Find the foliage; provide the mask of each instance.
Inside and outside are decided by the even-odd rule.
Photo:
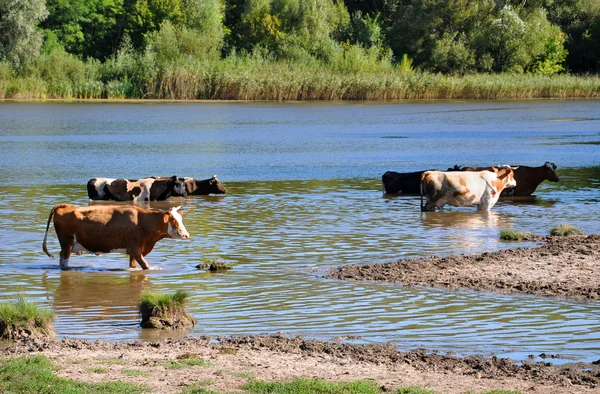
[[[8,61],[16,66],[20,66],[29,59],[38,55],[42,45],[42,34],[37,28],[38,23],[45,18],[48,14],[46,7],[45,0],[29,0],[25,1],[11,0],[0,0],[0,61]]]
[[[147,391],[143,386],[119,382],[95,383],[84,383],[58,377],[53,374],[53,366],[46,357],[39,355],[4,360],[0,362],[0,391],[8,393],[38,393],[42,394],[63,393],[109,394],[130,393],[141,393]]]
[[[585,234],[582,229],[576,226],[568,224],[563,224],[555,226],[550,230],[550,235],[555,236],[559,236],[580,235],[585,235]]]

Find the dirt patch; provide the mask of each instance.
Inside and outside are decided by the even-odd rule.
[[[584,300],[600,300],[600,235],[589,236],[545,237],[540,242],[540,246],[533,248],[518,248],[475,255],[464,255],[408,259],[383,264],[359,265],[350,265],[334,269],[328,276],[330,278],[357,281],[379,281],[399,283],[406,286],[424,286],[499,292],[500,293],[521,293],[551,297],[570,298]]]
[[[591,364],[563,366],[556,366],[543,362],[519,365],[508,359],[473,357],[460,358],[421,350],[400,353],[394,344],[358,345],[293,338],[280,334],[268,336],[220,337],[205,337],[149,342],[110,343],[79,340],[45,341],[35,340],[13,344],[3,351],[3,358],[27,354],[43,353],[61,368],[55,373],[66,378],[88,382],[123,381],[147,385],[153,392],[170,393],[181,392],[185,386],[199,386],[220,392],[242,392],[241,387],[251,379],[274,381],[287,381],[296,378],[324,379],[331,381],[373,380],[385,390],[418,385],[443,393],[483,392],[493,389],[515,390],[538,393],[596,393],[600,383],[600,366]],[[168,366],[191,356],[205,360],[207,364],[178,369]]]

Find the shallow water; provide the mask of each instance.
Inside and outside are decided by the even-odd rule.
[[[522,360],[530,354],[562,354],[562,360],[598,360],[600,323],[595,303],[421,288],[371,283],[349,283],[323,279],[328,269],[339,265],[391,261],[399,258],[490,251],[515,246],[497,239],[500,229],[510,226],[542,235],[558,223],[576,224],[589,233],[599,233],[600,133],[600,101],[546,101],[542,102],[478,102],[411,104],[42,104],[0,103],[0,290],[3,300],[21,294],[57,311],[56,329],[60,337],[115,340],[146,339],[187,333],[157,333],[139,328],[136,304],[142,289],[185,290],[191,294],[190,312],[200,321],[191,335],[283,333],[327,340],[342,336],[361,336],[357,343],[394,342],[403,350],[421,346],[446,352],[496,354]],[[154,271],[128,271],[128,258],[121,254],[73,256],[70,271],[61,271],[40,249],[50,209],[59,202],[88,205],[85,183],[95,176],[134,178],[153,175],[193,176],[202,180],[216,173],[230,191],[224,196],[178,198],[150,204],[159,209],[181,204],[191,240],[162,240],[147,257]],[[464,165],[517,164],[537,166],[549,160],[558,164],[559,184],[543,183],[532,200],[503,199],[486,215],[469,208],[451,208],[441,212],[420,214],[418,197],[383,195],[380,177],[387,170],[408,171]],[[196,270],[195,265],[215,260],[227,262],[234,269],[218,274]],[[49,250],[58,255],[59,246],[50,227]]]

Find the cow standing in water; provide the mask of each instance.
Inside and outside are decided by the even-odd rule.
[[[135,206],[117,206],[95,205],[87,207],[80,207],[68,204],[59,204],[52,209],[49,216],[43,242],[43,251],[50,257],[54,257],[49,252],[46,245],[48,230],[51,221],[54,215],[54,226],[61,248],[59,264],[62,269],[67,269],[69,260],[72,253],[80,254],[85,251],[96,254],[115,252],[126,252],[130,257],[130,268],[135,268],[137,261],[144,270],[151,269],[144,257],[151,252],[156,243],[164,238],[188,239],[189,235],[183,223],[179,207],[171,208],[168,212],[146,209]]]
[[[198,195],[221,194],[227,194],[227,188],[221,184],[216,175],[213,175],[213,177],[204,180],[200,180],[189,177],[181,178],[177,178],[185,184],[185,188],[188,195]],[[164,177],[152,177],[152,179],[160,180],[164,180],[169,179]],[[173,194],[173,196],[177,196],[177,194]]]
[[[478,211],[489,211],[498,200],[503,189],[507,187],[515,187],[517,184],[514,178],[514,170],[509,166],[504,166],[500,168],[493,167],[493,171],[466,172],[452,172],[426,171],[422,174],[421,183],[421,211],[433,211],[442,207],[447,204],[455,206],[469,206],[476,205]],[[424,195],[426,199],[426,204],[422,204]]]
[[[158,179],[148,178],[137,180],[116,179],[108,178],[94,178],[89,180],[87,184],[88,195],[91,200],[103,200],[126,201],[160,201],[168,199],[171,196],[187,196],[186,184],[176,176]]]
[[[515,187],[508,187],[504,189],[502,193],[503,195],[526,196],[532,195],[540,184],[546,180],[553,182],[559,182],[559,176],[555,171],[557,167],[554,163],[546,161],[541,167],[534,167],[519,165],[514,171],[514,177],[517,184]],[[448,169],[448,171],[481,171],[485,170],[492,171],[493,167],[461,167],[457,165]]]

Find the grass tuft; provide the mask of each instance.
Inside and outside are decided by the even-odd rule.
[[[581,235],[585,235],[585,234],[582,229],[576,226],[568,224],[563,224],[555,226],[550,230],[550,235],[555,236],[560,236]]]
[[[141,324],[143,328],[152,328],[171,329],[184,328],[195,325],[196,321],[192,316],[185,311],[185,308],[189,295],[186,291],[179,290],[171,294],[158,292],[149,290],[142,293],[139,305],[139,310],[142,319]]]
[[[529,232],[525,232],[521,231],[511,228],[507,228],[505,229],[501,229],[500,232],[500,238],[501,240],[512,241],[517,241],[528,240],[532,239],[533,235]]]
[[[53,311],[44,309],[31,302],[27,301],[22,297],[11,302],[7,302],[0,304],[0,337],[7,339],[15,339],[23,335],[46,336],[54,335],[52,324],[55,318]]]

